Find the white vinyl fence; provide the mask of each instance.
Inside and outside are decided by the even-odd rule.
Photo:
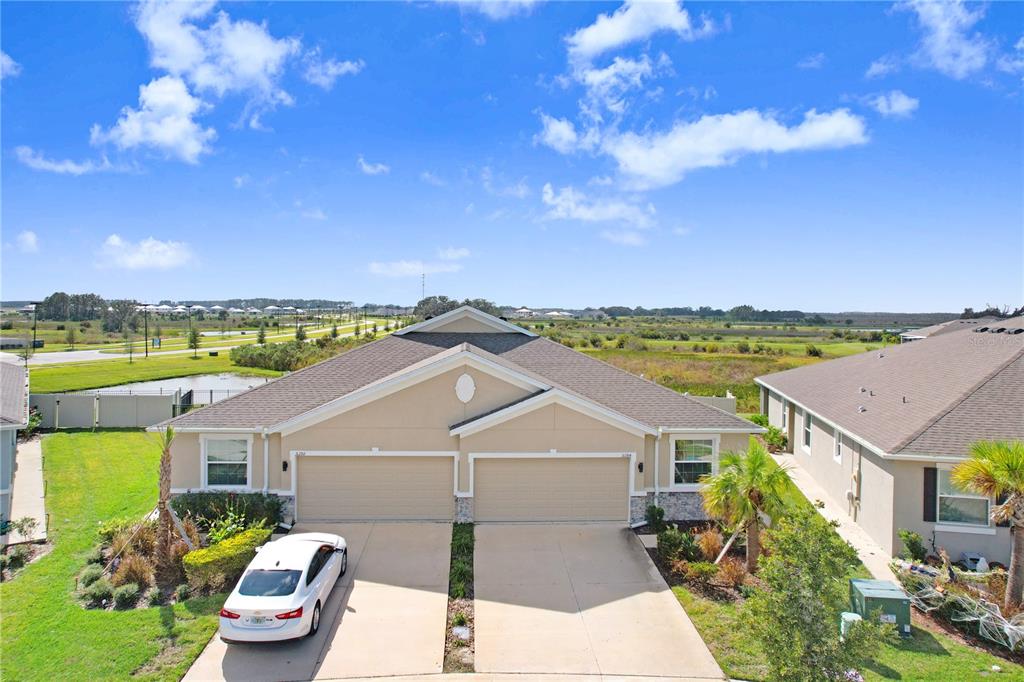
[[[119,427],[138,428],[147,427],[175,416],[175,407],[180,402],[180,390],[173,393],[155,394],[115,394],[93,393],[30,394],[30,407],[38,409],[42,428],[76,428]]]
[[[703,396],[691,395],[688,393],[684,394],[698,401],[725,411],[734,414],[736,413],[736,399],[734,395],[727,391],[726,397],[714,396]]]

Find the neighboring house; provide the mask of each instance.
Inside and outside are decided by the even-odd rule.
[[[671,519],[704,518],[697,479],[716,470],[720,452],[745,449],[750,434],[764,431],[751,422],[611,366],[506,321],[464,306],[225,400],[150,428],[174,427],[177,434],[172,450],[172,490],[262,490],[289,498],[296,520],[410,519],[475,521],[585,521],[640,522],[655,494]]]
[[[11,493],[17,445],[17,431],[26,427],[28,423],[28,375],[24,366],[19,363],[0,361],[0,520],[10,520]]]
[[[512,317],[520,319],[535,317],[537,314],[529,308],[523,307],[512,311]]]
[[[788,435],[795,463],[803,468],[888,552],[895,555],[903,548],[897,533],[902,527],[922,533],[927,542],[946,549],[954,561],[964,552],[978,552],[992,560],[1009,563],[1010,529],[992,525],[988,514],[993,501],[955,488],[950,481],[950,470],[967,456],[971,443],[980,440],[1024,440],[1024,317],[933,336],[925,342],[899,345],[757,378],[761,389],[762,407],[772,425],[782,428]]]
[[[906,331],[900,334],[901,343],[906,343],[961,330],[967,328],[976,328],[979,326],[988,326],[997,320],[994,318],[976,318],[972,319],[956,319],[925,327]]]

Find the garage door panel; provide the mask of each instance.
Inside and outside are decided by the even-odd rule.
[[[628,457],[605,458],[479,458],[474,461],[474,516],[477,521],[624,521],[628,514]]]
[[[297,464],[298,516],[301,521],[383,520],[451,520],[454,512],[453,488],[454,462],[452,457],[300,457]]]

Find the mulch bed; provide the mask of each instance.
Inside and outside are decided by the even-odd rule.
[[[443,672],[474,672],[474,601],[472,597],[456,599],[449,597],[446,626],[445,654],[443,668]],[[453,620],[458,612],[464,615],[466,621],[465,626],[469,628],[470,635],[468,640],[461,640],[453,634]]]

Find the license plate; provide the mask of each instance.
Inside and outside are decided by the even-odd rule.
[[[270,622],[272,618],[266,617],[253,616],[245,618],[245,622],[250,625],[264,625]]]

